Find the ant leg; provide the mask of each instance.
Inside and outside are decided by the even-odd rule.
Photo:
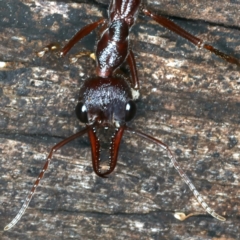
[[[150,141],[154,143],[162,148],[167,151],[168,155],[172,162],[174,167],[177,171],[181,177],[182,179],[188,186],[193,193],[198,202],[200,203],[204,210],[214,217],[215,218],[221,221],[225,221],[226,219],[223,217],[219,215],[211,208],[208,205],[204,200],[200,193],[197,190],[192,182],[187,176],[184,172],[175,158],[175,157],[171,151],[168,146],[159,140],[153,137],[143,133],[139,131],[137,131],[128,127],[124,127],[126,131],[137,135]]]
[[[36,51],[36,55],[40,58],[44,56],[47,52],[51,52],[59,50],[61,48],[59,43],[52,43],[44,47],[41,51],[37,52]]]
[[[85,56],[89,56],[94,60],[96,60],[95,54],[87,50],[84,50],[80,52],[71,57],[69,57],[70,63],[76,63],[78,59]],[[36,53],[39,58],[43,57],[46,53],[52,51],[50,52],[56,51],[60,49],[59,44],[49,44],[40,51]],[[8,63],[7,67],[9,65]]]
[[[149,10],[145,8],[142,8],[143,13],[151,18],[161,25],[174,32],[182,37],[186,39],[195,45],[199,48],[204,48],[218,56],[223,59],[232,64],[237,64],[235,65],[240,66],[240,61],[237,59],[222,52],[210,45],[206,44],[205,44],[203,40],[192,35],[177,25],[172,21],[164,17],[157,15],[156,15]]]
[[[63,140],[54,146],[52,148],[48,156],[43,168],[33,186],[30,192],[21,208],[18,213],[12,221],[6,226],[5,225],[4,231],[6,231],[10,229],[20,220],[28,206],[34,194],[36,189],[39,184],[40,180],[43,178],[44,174],[47,169],[52,157],[53,153],[55,152],[66,144],[75,139],[83,135],[88,132],[89,127],[86,127],[79,132]]]
[[[104,23],[105,19],[101,19],[93,23],[89,24],[85,26],[76,33],[62,49],[61,48],[59,43],[54,43],[50,44],[43,48],[44,49],[36,53],[38,57],[43,57],[47,52],[54,51],[61,49],[60,54],[61,57],[65,56],[75,44],[81,40],[84,37],[90,33],[101,24]],[[85,55],[87,55],[86,53]]]
[[[76,53],[73,57],[69,57],[70,62],[73,63],[77,62],[78,59],[85,56],[89,56],[94,60],[95,60],[95,56],[94,53],[91,52],[86,50],[87,51],[82,51],[77,54]]]
[[[69,41],[63,48],[60,53],[60,55],[61,57],[66,55],[72,47],[84,37],[89,34],[96,28],[101,24],[105,22],[105,18],[104,20],[103,18],[93,23],[87,25],[78,31]]]
[[[130,50],[129,49],[129,53],[127,57],[127,61],[130,68],[131,76],[132,77],[131,80],[132,86],[133,88],[138,90],[139,88],[139,80],[137,72],[136,64],[133,52]]]

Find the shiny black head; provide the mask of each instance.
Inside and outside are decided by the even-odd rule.
[[[80,94],[79,101],[76,107],[76,114],[79,120],[84,123],[88,124],[92,124],[97,123],[101,126],[107,126],[112,125],[118,127],[125,125],[126,122],[131,120],[135,115],[136,111],[136,107],[133,98],[131,89],[128,83],[124,79],[120,78],[113,77],[105,78],[97,77],[86,80],[80,90]]]

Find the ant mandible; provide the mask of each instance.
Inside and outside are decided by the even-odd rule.
[[[44,166],[33,186],[22,207],[16,216],[3,230],[9,230],[18,222],[26,210],[31,199],[51,160],[53,153],[69,142],[88,133],[91,145],[93,170],[99,177],[106,178],[116,167],[119,148],[124,131],[132,133],[146,139],[167,151],[169,157],[173,165],[183,180],[189,187],[198,201],[206,211],[215,218],[221,221],[225,221],[225,218],[219,215],[212,209],[208,205],[179,165],[169,147],[158,139],[131,128],[127,126],[127,122],[133,119],[136,112],[135,100],[139,97],[139,83],[134,55],[129,46],[129,32],[136,20],[139,11],[150,17],[159,24],[174,32],[194,44],[199,48],[204,48],[230,63],[240,66],[240,62],[235,58],[224,53],[207,44],[201,39],[194,36],[187,32],[170,20],[164,17],[155,14],[142,5],[140,0],[112,0],[109,6],[108,15],[108,20],[102,19],[87,25],[78,32],[65,46],[60,52],[60,56],[65,56],[74,45],[100,25],[107,24],[97,44],[96,53],[96,76],[86,80],[80,90],[80,94],[76,110],[77,119],[86,124],[85,128],[55,145],[51,150]],[[110,147],[110,156],[109,169],[101,173],[100,160],[100,144],[96,134],[96,128],[107,128],[114,125],[115,130]],[[131,76],[130,84],[123,78],[118,76],[114,76],[114,72],[126,61],[130,68]],[[51,44],[45,51],[50,50]]]

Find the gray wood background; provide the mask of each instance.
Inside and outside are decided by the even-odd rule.
[[[239,177],[240,173],[239,147],[240,127],[240,72],[236,66],[231,65],[203,50],[198,50],[186,41],[158,25],[149,18],[140,16],[131,33],[132,47],[136,57],[141,86],[141,97],[137,104],[138,112],[134,121],[128,125],[158,138],[167,143],[175,154],[180,164],[210,205],[218,213],[226,217],[227,222],[221,222],[206,214],[173,168],[169,164],[169,160],[165,153],[152,144],[129,134],[124,135],[119,155],[119,161],[115,172],[106,179],[99,178],[92,172],[90,147],[87,137],[83,137],[69,144],[55,154],[51,165],[21,221],[10,231],[4,233],[3,228],[16,214],[42,167],[49,151],[53,145],[76,132],[83,127],[76,119],[74,111],[80,84],[94,72],[95,62],[87,57],[81,58],[76,64],[70,64],[68,58],[60,59],[53,53],[40,59],[34,54],[49,43],[58,42],[64,44],[81,27],[106,15],[107,5],[102,1],[79,1],[80,3],[52,1],[9,0],[0,2],[0,61],[8,62],[8,66],[0,71],[0,239],[191,239],[240,239],[240,223],[239,207],[240,203]],[[240,50],[239,1],[166,1],[147,1],[150,8],[165,15],[181,17],[173,20],[190,32],[204,39],[219,49],[240,59]],[[94,32],[75,47],[71,52],[73,54],[83,49],[93,50],[98,33]],[[201,212],[198,216],[192,217],[182,222],[172,217],[175,211],[188,213]]]

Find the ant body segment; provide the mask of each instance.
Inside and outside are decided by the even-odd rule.
[[[233,64],[240,65],[238,60],[214,48],[210,45],[204,43],[202,39],[196,37],[190,34],[166,18],[156,15],[142,5],[140,0],[112,0],[109,7],[109,16],[108,20],[102,19],[87,25],[78,32],[67,44],[60,52],[61,57],[65,56],[74,45],[90,33],[100,25],[107,24],[97,44],[96,53],[96,76],[86,80],[80,90],[76,113],[77,117],[81,122],[86,124],[85,128],[55,145],[51,150],[47,158],[45,165],[40,173],[22,207],[16,216],[3,230],[9,230],[19,221],[27,208],[30,201],[51,160],[53,153],[69,142],[87,133],[91,143],[92,161],[93,170],[99,177],[106,178],[116,167],[120,143],[124,132],[128,132],[144,138],[149,141],[166,150],[171,161],[181,177],[193,193],[197,200],[208,213],[220,221],[225,221],[225,218],[219,215],[212,209],[206,203],[191,181],[182,170],[168,146],[159,140],[153,137],[127,126],[127,123],[134,118],[136,111],[135,100],[138,98],[139,82],[134,54],[129,48],[129,32],[134,24],[140,11],[154,20],[158,23],[188,40],[199,48],[204,48],[227,61]],[[100,143],[96,134],[97,128],[106,128],[113,125],[115,129],[110,145],[109,164],[109,169],[102,173],[100,163]],[[131,76],[130,83],[123,78],[114,75],[115,71],[126,61],[130,68]]]

